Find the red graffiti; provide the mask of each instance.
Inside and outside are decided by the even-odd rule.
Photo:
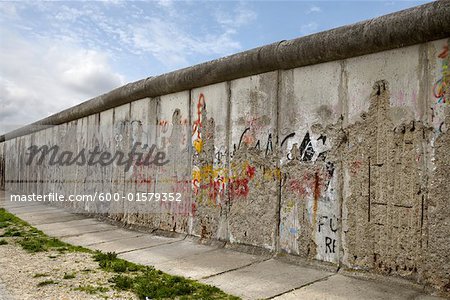
[[[438,58],[444,59],[445,58],[448,56],[449,49],[448,45],[445,45],[442,51],[438,56]]]
[[[168,130],[169,126],[169,122],[166,120],[160,120],[159,124],[161,127],[161,129],[162,133],[166,133]]]
[[[192,131],[192,135],[193,137],[196,133],[199,140],[201,138],[200,134],[201,130],[199,130],[203,127],[202,122],[202,112],[206,105],[205,100],[204,94],[202,93],[200,93],[197,105],[197,119],[194,121]]]
[[[301,179],[293,178],[287,181],[287,189],[293,192],[302,198],[312,194],[315,200],[319,198],[323,188],[327,187],[330,180],[332,176],[325,168],[317,168],[314,170],[309,170],[302,175]]]
[[[289,189],[296,193],[300,196],[301,196],[305,195],[306,191],[306,189],[304,185],[303,185],[301,181],[294,179],[292,179],[289,183]]]
[[[245,197],[248,195],[249,191],[248,182],[249,184],[249,180],[248,178],[244,178],[242,179],[234,179],[230,180],[230,191],[231,195],[229,196],[233,199],[235,197]]]
[[[253,179],[254,175],[255,177],[256,168],[249,165],[248,165],[246,169],[246,174],[249,179]]]
[[[215,181],[212,177],[207,183],[202,184],[196,179],[193,180],[193,191],[195,196],[199,195],[201,191],[205,191],[207,193],[208,197],[209,200],[214,200],[218,198],[216,197],[223,196],[224,196],[226,185],[225,186],[225,181],[223,177],[219,178],[221,179],[215,179]],[[221,207],[221,202],[217,203],[214,201],[210,201],[213,203],[211,204],[216,204]]]

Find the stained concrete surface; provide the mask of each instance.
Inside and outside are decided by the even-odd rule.
[[[257,264],[209,278],[201,281],[205,283],[217,286],[226,292],[234,294],[245,299],[253,299],[270,298],[290,290],[292,290],[333,275],[333,273],[326,272],[314,269],[309,269],[271,259]]]
[[[381,285],[377,282],[349,277],[337,274],[326,279],[304,287],[304,288],[287,293],[273,299],[281,300],[306,299],[331,299],[335,300],[342,299],[354,300],[365,299],[393,300],[400,299],[419,299],[418,297],[425,297],[417,290],[409,287],[387,282]],[[419,298],[422,299],[441,299],[437,297],[427,296],[427,298]]]
[[[179,237],[175,238],[164,237],[122,229],[108,224],[104,224],[94,219],[69,213],[61,208],[57,208],[54,213],[49,213],[34,206],[30,206],[29,214],[25,208],[22,215],[29,220],[47,220],[47,224],[41,224],[37,226],[51,237],[57,234],[70,234],[70,228],[73,228],[73,235],[62,239],[73,244],[108,251],[123,252],[119,256],[133,262],[149,265],[172,274],[198,279],[202,282],[214,285],[229,293],[248,299],[274,298],[281,299],[416,299],[426,300],[443,299],[426,295],[419,290],[408,285],[355,278],[311,268],[287,263],[265,256],[257,256],[221,248],[197,244],[195,239]],[[114,227],[112,230],[84,233],[80,233],[81,229],[96,228]],[[9,299],[4,288],[0,283],[0,300]],[[54,222],[55,218],[63,221]]]

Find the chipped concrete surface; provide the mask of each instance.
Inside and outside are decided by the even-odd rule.
[[[395,126],[391,120],[388,82],[380,81],[374,85],[371,97],[369,110],[363,117],[363,121],[351,125],[346,129],[348,136],[344,157],[344,167],[347,171],[344,205],[346,209],[343,216],[344,225],[347,229],[344,233],[344,263],[350,266],[377,270],[386,274],[398,274],[404,276],[412,276],[421,267],[422,247],[423,214],[426,182],[423,160],[424,155],[422,147],[423,137],[427,135],[427,130],[420,121]]]

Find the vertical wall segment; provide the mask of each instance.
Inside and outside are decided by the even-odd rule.
[[[279,184],[280,173],[279,172],[276,152],[277,148],[276,126],[277,122],[277,92],[278,78],[277,71],[236,80],[231,82],[231,114],[229,151],[230,159],[230,169],[229,196],[230,200],[228,221],[229,225],[229,238],[231,242],[262,246],[266,248],[275,250],[276,236]]]

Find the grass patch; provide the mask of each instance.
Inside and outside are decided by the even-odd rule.
[[[151,267],[147,267],[145,271],[141,272],[137,275],[133,276],[125,275],[118,275],[112,278],[110,282],[114,283],[116,288],[120,290],[127,290],[136,293],[140,299],[144,299],[148,298],[153,299],[239,299],[239,298],[226,294],[216,287],[211,286],[178,276],[169,275],[162,272]]]
[[[110,272],[124,273],[125,272],[135,272],[146,268],[119,258],[117,258],[117,254],[113,252],[103,253],[97,250],[93,256],[94,260],[98,262],[101,269]]]
[[[39,230],[33,227],[0,207],[0,226],[3,226],[5,235],[13,237],[22,248],[31,253],[36,252],[54,250],[62,254],[66,252],[80,252],[91,253],[94,260],[98,262],[101,270],[105,271],[119,273],[109,280],[115,289],[132,292],[142,299],[150,298],[151,299],[240,299],[226,294],[218,288],[200,283],[196,281],[177,276],[173,276],[162,272],[153,268],[140,265],[118,258],[116,253],[113,252],[103,253],[99,251],[94,252],[88,249],[78,246],[74,246],[63,242],[55,238],[49,237]],[[86,285],[75,288],[75,290],[81,291],[91,294],[106,292],[109,288],[98,286]],[[38,286],[42,286],[58,283],[52,280],[46,280],[39,283]],[[65,274],[63,278],[68,279],[74,278],[76,274]],[[43,277],[48,276],[47,274],[35,274],[35,277]],[[81,272],[96,272],[90,269],[86,269]],[[49,258],[57,258],[53,254]]]
[[[37,273],[32,277],[35,278],[45,277],[49,276],[49,274],[43,273]]]
[[[80,286],[74,289],[74,290],[81,291],[86,293],[91,294],[103,293],[109,291],[109,289],[105,287],[88,285],[84,285],[86,286]]]
[[[9,237],[22,237],[18,240],[18,244],[25,250],[32,253],[52,250],[56,250],[61,253],[68,252],[93,252],[90,250],[82,247],[70,245],[59,240],[58,239],[49,237],[42,232],[7,211],[3,208],[0,208],[0,222],[5,230],[2,236]]]
[[[58,283],[53,280],[46,280],[41,282],[40,282],[36,285],[39,287],[40,287],[53,284],[57,284]]]
[[[64,273],[63,279],[67,279],[66,280],[70,279],[74,279],[76,277],[75,273]]]
[[[0,224],[16,224],[24,226],[29,226],[28,224],[19,218],[12,214],[8,212],[3,208],[0,208]]]
[[[3,228],[5,228],[9,226],[8,223],[9,222],[0,222],[0,229]]]
[[[9,243],[4,239],[0,239],[0,245],[6,245]]]
[[[22,236],[22,231],[21,231],[14,227],[9,228],[9,226],[0,237],[18,237]]]

